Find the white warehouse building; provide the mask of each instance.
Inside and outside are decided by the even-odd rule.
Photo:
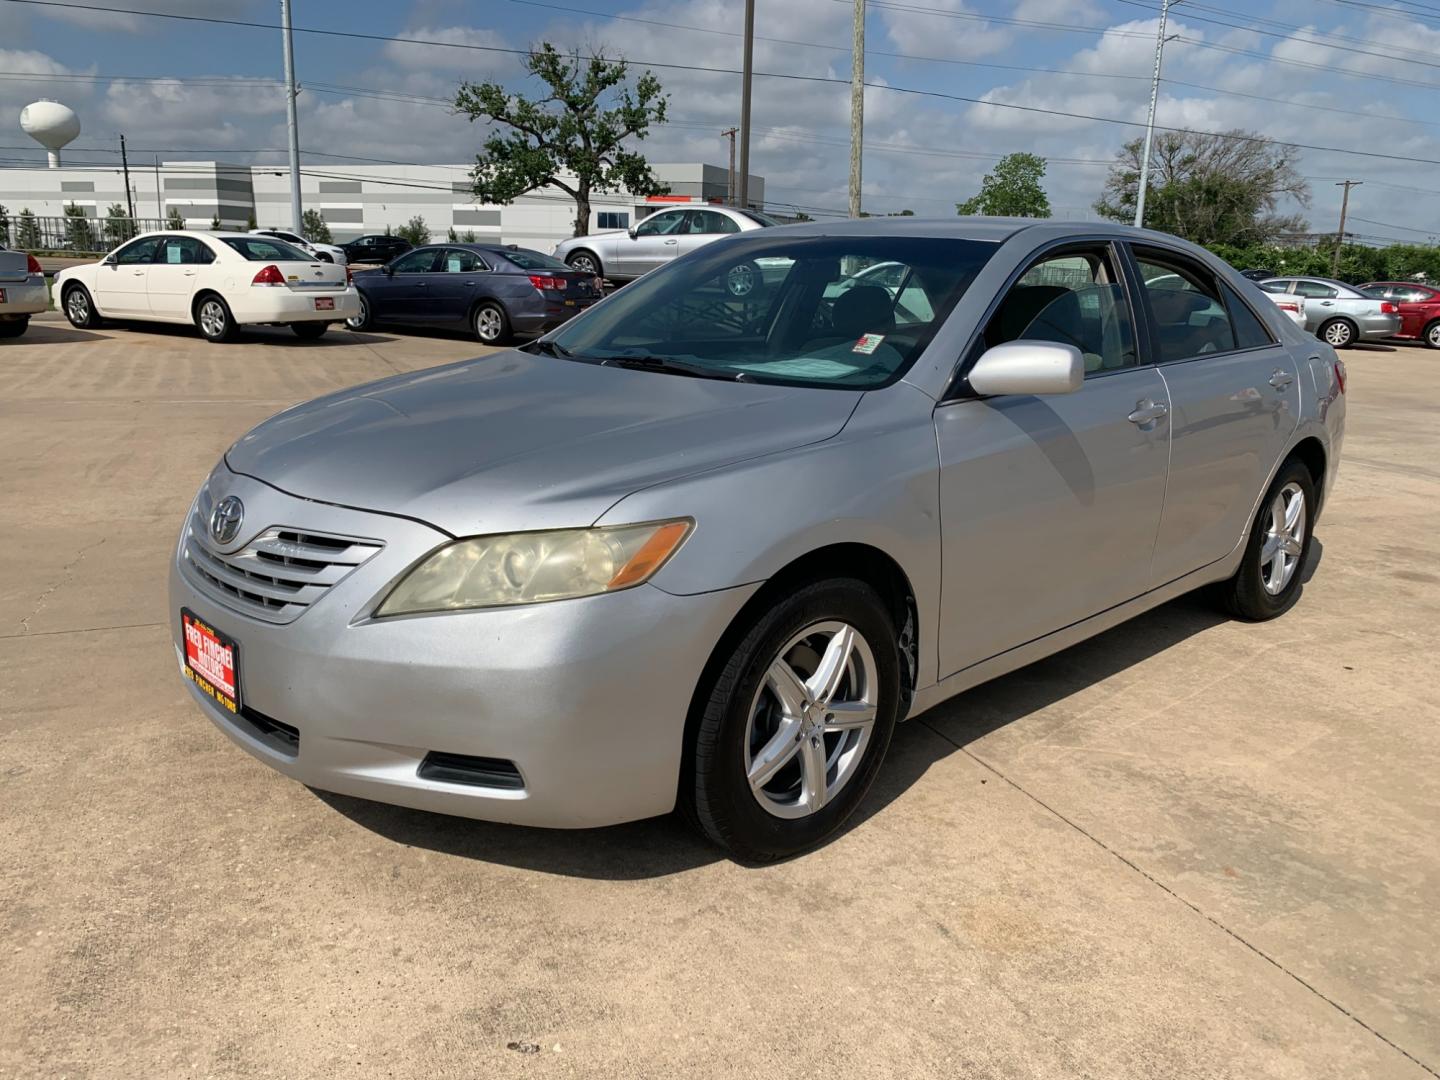
[[[564,191],[553,187],[535,191],[506,206],[477,204],[471,195],[470,165],[306,165],[301,168],[302,207],[321,212],[336,243],[398,228],[417,216],[423,218],[434,240],[445,240],[452,229],[462,238],[473,232],[476,241],[513,243],[546,251],[573,233],[574,203]],[[148,229],[177,209],[189,228],[208,229],[217,216],[225,229],[291,226],[289,166],[231,164],[197,161],[174,161],[130,166],[129,193],[135,215]],[[17,235],[17,221],[26,209],[38,218],[59,219],[72,207],[89,219],[104,219],[111,205],[127,205],[124,177],[119,166],[82,166],[51,168],[0,168],[0,204],[8,213],[12,243]],[[670,188],[670,195],[648,198],[616,193],[592,196],[590,231],[626,227],[660,206],[680,202],[724,202],[728,195],[728,169],[703,163],[653,164],[656,177]],[[751,205],[763,208],[763,179],[752,176],[748,182]]]

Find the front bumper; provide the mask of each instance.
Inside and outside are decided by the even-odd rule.
[[[37,275],[29,278],[23,282],[13,283],[0,281],[0,293],[4,294],[5,299],[0,302],[0,318],[11,316],[26,316],[43,312],[48,309],[49,301],[48,292],[42,277]]]
[[[226,713],[185,681],[206,715],[237,744],[279,772],[318,789],[464,817],[549,827],[594,827],[661,814],[674,807],[687,712],[701,672],[715,643],[756,586],[680,598],[648,584],[615,594],[530,606],[375,620],[366,613],[405,569],[449,537],[416,522],[304,501],[220,466],[210,481],[213,499],[236,493],[244,502],[246,523],[238,543],[273,525],[382,540],[385,548],[336,584],[292,623],[278,625],[241,613],[198,584],[177,550],[171,564],[169,614],[177,656],[181,655],[180,608],[187,607],[238,642],[238,679],[243,712],[279,722],[299,732],[292,753],[246,719]],[[519,790],[421,778],[420,765],[431,752],[512,761],[524,783]]]
[[[260,287],[250,286],[241,291],[227,292],[226,299],[238,324],[288,323],[310,321],[337,322],[359,314],[360,302],[358,293],[353,287],[330,289],[293,289],[282,287]],[[328,297],[334,300],[334,310],[316,310],[315,299]]]

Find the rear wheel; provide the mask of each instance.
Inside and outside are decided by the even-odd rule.
[[[21,336],[27,328],[29,323],[29,316],[22,316],[17,318],[8,320],[0,320],[0,338],[12,338]]]
[[[1440,318],[1427,325],[1422,335],[1425,344],[1432,348],[1440,349]]]
[[[65,290],[63,296],[63,307],[68,321],[77,328],[88,329],[99,327],[101,321],[88,291],[83,285],[71,284]]]
[[[314,321],[309,321],[291,324],[292,331],[300,338],[310,340],[318,339],[323,336],[328,328],[329,323]]]
[[[1260,505],[1239,568],[1234,576],[1219,587],[1222,604],[1235,616],[1252,621],[1262,621],[1277,617],[1291,607],[1298,598],[1305,564],[1310,552],[1316,503],[1314,482],[1308,468],[1299,461],[1291,460],[1283,466]]]
[[[895,629],[882,598],[866,583],[851,579],[832,579],[811,584],[783,598],[755,620],[717,672],[699,708],[680,792],[680,807],[709,839],[743,860],[767,861],[793,854],[821,842],[841,826],[864,798],[884,757],[896,721],[900,695],[900,668]]]
[[[510,335],[510,329],[508,319],[504,310],[501,306],[493,302],[487,301],[477,305],[472,316],[472,324],[476,337],[485,345],[499,345],[508,342]]]
[[[596,276],[603,276],[601,262],[598,256],[587,250],[582,249],[573,253],[566,259],[567,265],[579,272]]]
[[[1355,326],[1346,319],[1336,318],[1328,321],[1321,325],[1318,331],[1318,336],[1335,349],[1348,348],[1353,344],[1357,336]]]
[[[202,335],[211,343],[221,343],[231,338],[235,331],[235,322],[227,304],[220,296],[212,293],[202,297],[195,307],[195,322]]]

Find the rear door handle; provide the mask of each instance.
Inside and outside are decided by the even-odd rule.
[[[1135,411],[1131,412],[1127,418],[1130,422],[1140,425],[1146,424],[1162,418],[1168,414],[1168,406],[1163,403],[1143,400],[1138,402]]]
[[[1293,381],[1294,376],[1290,373],[1281,369],[1276,369],[1272,374],[1269,380],[1269,384],[1274,388],[1278,390],[1286,387]]]

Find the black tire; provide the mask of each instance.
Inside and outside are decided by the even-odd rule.
[[[886,604],[870,585],[855,579],[828,579],[811,584],[785,596],[757,618],[726,656],[716,656],[709,680],[697,696],[678,799],[683,814],[710,840],[741,860],[767,863],[818,845],[842,826],[866,795],[886,753],[898,715],[901,673],[896,632]],[[875,720],[850,777],[819,810],[800,817],[782,818],[765,809],[747,781],[745,765],[751,706],[759,697],[766,672],[788,642],[825,622],[842,622],[854,628],[869,646],[875,666]]]
[[[296,336],[306,340],[315,340],[321,338],[329,327],[328,323],[317,321],[304,322],[291,324],[291,329]]]
[[[96,310],[93,299],[86,288],[79,284],[71,284],[66,286],[62,295],[62,307],[68,320],[74,327],[82,329],[96,329],[103,323]]]
[[[1440,349],[1440,318],[1427,325],[1422,333],[1422,338],[1425,344],[1431,348]]]
[[[21,336],[29,326],[29,316],[22,316],[17,318],[8,320],[0,320],[0,338],[15,338]]]
[[[222,343],[232,339],[236,331],[236,324],[228,306],[222,297],[215,293],[205,293],[197,300],[194,309],[194,320],[197,328],[205,339],[213,343]]]
[[[1291,459],[1282,467],[1267,491],[1254,519],[1239,568],[1233,577],[1217,586],[1218,598],[1225,609],[1233,616],[1250,621],[1263,621],[1276,618],[1293,606],[1300,594],[1305,568],[1310,557],[1317,504],[1314,482],[1308,468],[1300,461]],[[1264,556],[1272,515],[1272,505],[1279,494],[1293,484],[1303,497],[1304,524],[1300,552],[1286,584],[1276,594],[1266,590],[1264,576]]]
[[[512,333],[508,317],[503,306],[492,301],[482,301],[472,310],[470,323],[473,333],[482,344],[494,346],[507,344],[511,339]]]
[[[334,263],[334,256],[328,252],[318,251],[316,253],[316,260],[332,264]]]
[[[726,272],[725,283],[727,295],[737,299],[748,299],[756,297],[762,292],[763,282],[760,269],[755,262],[747,260],[733,266]]]
[[[1333,318],[1323,323],[1317,328],[1316,337],[1337,349],[1349,348],[1354,344],[1358,336],[1355,325],[1345,318]]]
[[[572,269],[580,272],[592,274],[598,277],[604,277],[603,265],[599,257],[594,253],[586,249],[579,249],[567,255],[566,262]]]
[[[369,302],[362,292],[359,296],[360,304],[360,313],[345,320],[345,326],[352,331],[361,332],[368,330],[374,325],[374,322]]]

